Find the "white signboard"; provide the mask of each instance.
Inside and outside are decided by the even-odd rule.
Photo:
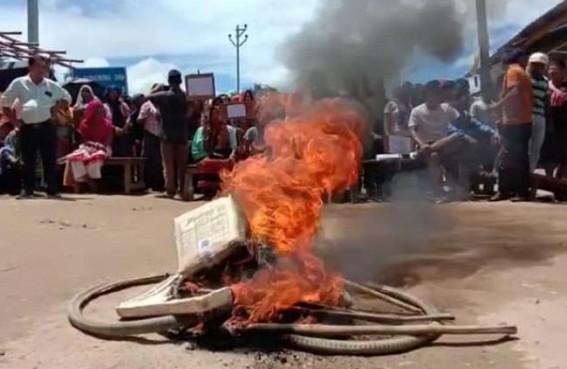
[[[474,75],[468,78],[470,88],[470,92],[473,96],[474,95],[481,92],[480,76],[478,75]]]
[[[203,99],[214,98],[216,94],[215,89],[215,82],[213,74],[200,74],[196,75],[190,75],[186,76],[186,84],[187,94],[190,98]]]
[[[247,117],[247,111],[246,104],[242,103],[238,103],[234,104],[228,104],[226,108],[227,108],[227,115],[228,119],[232,119],[245,118]]]
[[[400,136],[389,136],[389,152],[393,154],[408,154],[412,152],[412,140],[410,137]]]

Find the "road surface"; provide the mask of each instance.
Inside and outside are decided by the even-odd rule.
[[[65,318],[65,304],[79,290],[102,282],[175,270],[176,266],[172,218],[197,205],[146,197],[101,197],[81,196],[65,201],[0,199],[0,297],[0,368],[21,369],[199,368],[276,369],[282,368],[359,369],[451,369],[458,368],[539,369],[566,368],[564,343],[567,339],[567,207],[556,205],[463,203],[436,206],[421,204],[334,206],[326,208],[321,234],[319,251],[333,268],[341,268],[349,277],[388,283],[405,288],[457,316],[460,323],[518,324],[520,340],[498,343],[486,343],[486,337],[475,338],[476,342],[444,339],[433,346],[409,354],[374,358],[320,357],[296,352],[276,354],[229,352],[215,353],[193,349],[186,344],[173,344],[153,335],[141,341],[102,341],[87,336],[71,328]],[[114,305],[137,292],[130,292],[98,301],[88,313],[103,318],[114,318]]]

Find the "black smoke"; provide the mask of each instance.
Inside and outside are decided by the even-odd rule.
[[[285,42],[281,50],[284,63],[298,81],[323,89],[350,91],[362,81],[370,87],[382,81],[398,77],[398,73],[410,62],[419,63],[419,60],[413,60],[418,51],[437,58],[443,62],[450,63],[463,54],[467,40],[475,37],[470,27],[475,15],[474,0],[321,0],[316,17]],[[507,1],[489,1],[489,11],[501,13]]]

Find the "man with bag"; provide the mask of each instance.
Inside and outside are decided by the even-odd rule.
[[[1,103],[4,113],[19,131],[21,152],[23,161],[23,192],[20,198],[32,198],[36,189],[36,162],[38,150],[41,156],[48,197],[59,197],[59,190],[56,177],[56,148],[57,140],[55,124],[52,119],[53,112],[58,103],[64,100],[71,104],[71,95],[57,83],[45,77],[49,74],[49,57],[41,54],[29,58],[29,74],[14,80],[4,93]],[[20,121],[12,108],[17,99],[22,108]]]

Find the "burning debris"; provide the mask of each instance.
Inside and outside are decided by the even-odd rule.
[[[379,286],[366,286],[345,280],[340,273],[329,271],[313,251],[324,198],[348,188],[357,181],[363,148],[361,142],[367,126],[364,117],[353,105],[341,100],[324,100],[301,111],[294,107],[294,116],[272,122],[265,128],[265,141],[270,151],[237,164],[232,172],[223,174],[224,196],[174,219],[179,265],[175,275],[144,278],[107,285],[83,292],[71,300],[68,313],[70,321],[74,326],[90,334],[107,337],[119,337],[158,332],[181,333],[194,339],[221,331],[228,337],[248,338],[268,335],[294,347],[322,354],[377,355],[410,350],[435,340],[442,334],[516,334],[516,327],[461,327],[439,324],[454,319],[401,291]],[[120,304],[116,310],[122,321],[113,323],[93,322],[82,314],[82,309],[91,301],[99,296],[130,287],[160,283],[143,295]],[[380,305],[378,309],[359,308],[364,300],[358,296],[365,296]]]

